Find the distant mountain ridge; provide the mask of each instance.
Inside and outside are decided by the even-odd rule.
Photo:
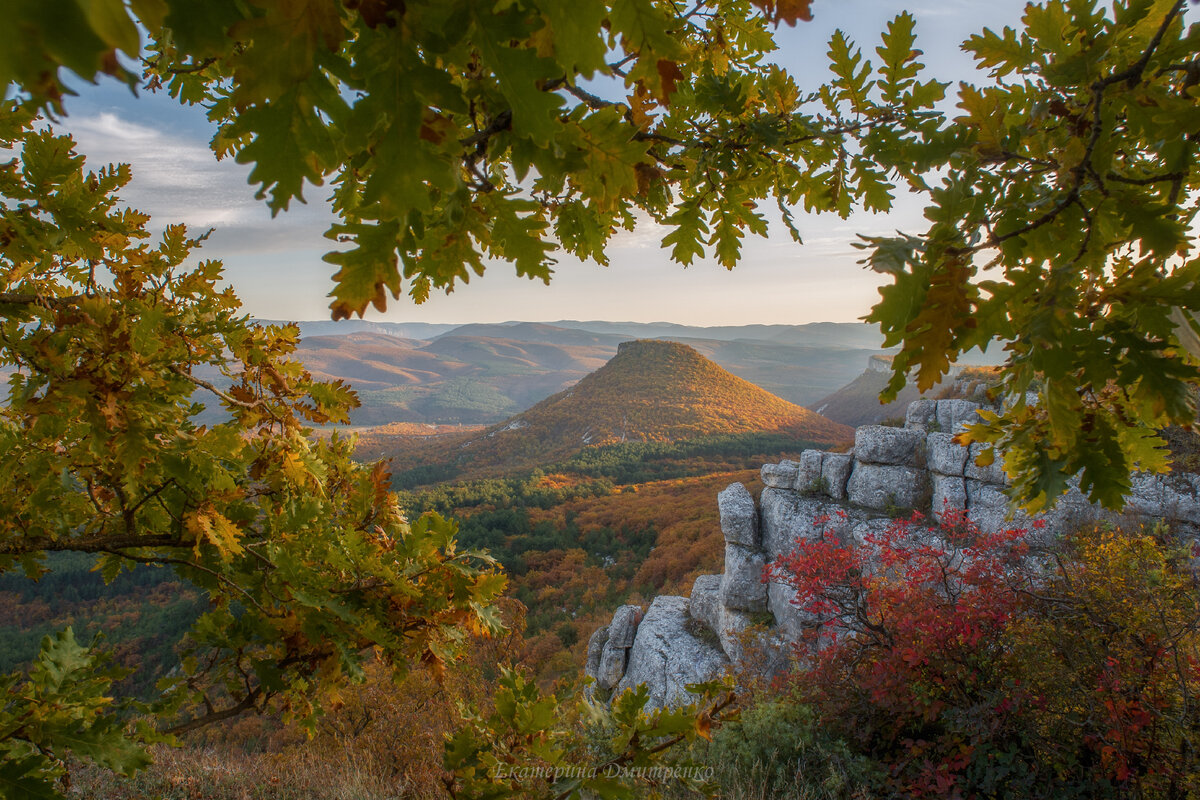
[[[520,322],[456,325],[338,321],[299,322],[302,335],[298,356],[318,378],[345,380],[358,391],[364,405],[351,414],[354,426],[400,423],[489,425],[527,408],[574,383],[613,357],[622,341],[658,338],[685,343],[731,372],[795,404],[807,405],[845,385],[857,375],[864,357],[878,353],[879,335],[872,327],[857,323],[813,323],[805,325],[686,326],[669,323],[629,323],[596,321]]]

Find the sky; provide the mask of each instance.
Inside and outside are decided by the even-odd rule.
[[[646,322],[665,321],[694,325],[797,324],[820,321],[850,322],[863,317],[878,298],[877,287],[885,280],[856,263],[862,254],[850,246],[857,235],[924,230],[919,199],[901,196],[889,214],[856,213],[845,221],[833,215],[796,215],[805,245],[797,245],[778,224],[768,238],[746,237],[742,261],[732,272],[709,260],[685,268],[672,262],[659,243],[666,230],[647,223],[613,238],[608,268],[560,254],[551,285],[516,277],[512,267],[501,262],[490,265],[485,275],[418,306],[406,297],[390,302],[386,313],[369,312],[367,319],[401,322],[467,323],[518,320],[597,319]],[[230,160],[218,162],[207,146],[213,131],[199,108],[184,108],[164,94],[143,92],[137,97],[113,80],[81,87],[60,127],[73,134],[91,167],[121,161],[132,165],[134,179],[121,195],[128,204],[152,215],[154,228],[184,221],[194,230],[215,229],[199,256],[223,260],[227,277],[251,315],[264,319],[326,320],[333,267],[320,260],[332,243],[322,237],[333,217],[325,201],[326,187],[306,187],[307,202],[273,218],[246,179],[249,169]],[[791,71],[803,89],[814,88],[827,78],[826,45],[834,30],[841,29],[870,56],[888,20],[905,8],[916,17],[917,44],[932,75],[943,80],[986,80],[958,45],[973,32],[1018,25],[1024,0],[924,0],[911,4],[878,0],[816,0],[813,21],[779,29],[776,60]]]

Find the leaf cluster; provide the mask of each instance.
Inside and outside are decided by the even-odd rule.
[[[203,105],[216,128],[213,150],[252,166],[250,178],[275,212],[304,197],[305,186],[330,186],[337,220],[326,236],[347,245],[325,255],[337,269],[331,307],[336,320],[406,292],[417,302],[484,272],[489,260],[509,261],[522,276],[548,282],[557,251],[607,264],[605,249],[615,232],[647,217],[669,228],[662,245],[684,266],[710,254],[728,268],[738,262],[745,234],[766,235],[768,222],[758,205],[775,202],[795,239],[790,206],[848,214],[853,202],[878,210],[889,208],[894,188],[873,151],[917,143],[900,127],[923,128],[943,85],[917,81],[911,15],[901,15],[883,41],[884,77],[874,94],[860,57],[839,34],[831,44],[836,78],[819,92],[805,95],[791,76],[764,59],[775,47],[770,26],[810,18],[808,1],[704,0],[687,9],[666,0],[579,0],[568,8],[557,2],[474,3],[319,0],[304,3],[167,0],[64,2],[52,26],[41,9],[19,9],[8,30],[24,40],[0,64],[0,83],[16,82],[30,106],[63,112],[67,70],[90,81],[105,71],[138,82],[117,56],[142,57],[135,21],[150,34],[144,55],[148,88],[165,90],[184,103]],[[859,149],[853,138],[886,127],[897,130]]]
[[[1077,473],[1091,499],[1119,509],[1133,470],[1163,471],[1168,459],[1156,429],[1193,422],[1197,407],[1188,389],[1200,376],[1189,318],[1197,309],[1199,267],[1191,231],[1200,179],[1196,155],[1199,27],[1184,25],[1184,3],[1173,0],[1125,0],[1107,10],[1092,2],[1053,1],[1026,7],[1021,29],[985,30],[963,44],[996,83],[982,87],[961,83],[957,93],[958,117],[927,137],[941,181],[926,188],[928,229],[918,235],[868,238],[866,264],[893,277],[868,319],[881,325],[888,345],[901,347],[885,397],[892,398],[912,374],[922,390],[933,386],[965,351],[1001,341],[1009,357],[1003,371],[1003,392],[1015,401],[1002,413],[971,429],[966,439],[991,443],[1004,452],[1015,495],[1033,510],[1055,500]]]
[[[855,543],[834,519],[822,540],[804,542],[773,568],[774,576],[797,590],[796,602],[811,620],[810,637],[800,646],[804,666],[795,678],[799,701],[814,706],[831,733],[882,768],[875,782],[883,795],[910,797],[1193,797],[1198,790],[1196,764],[1198,609],[1186,553],[1166,531],[1082,530],[1052,550],[1032,549],[1022,529],[983,535],[963,516],[948,513],[932,531],[900,522]]]
[[[146,766],[150,760],[143,744],[160,738],[146,724],[129,722],[125,714],[138,709],[138,703],[114,703],[109,689],[123,671],[113,668],[106,656],[78,643],[70,627],[53,636],[46,636],[27,674],[19,670],[0,677],[0,796],[36,800],[59,798],[58,781],[66,775],[65,762],[70,757],[86,759],[126,776]]]
[[[647,709],[648,693],[644,686],[624,692],[608,705],[583,696],[571,706],[553,695],[544,695],[516,671],[505,671],[495,696],[495,710],[490,714],[468,713],[466,726],[447,741],[445,765],[453,776],[446,787],[454,798],[551,797],[560,800],[587,797],[616,798],[659,797],[670,782],[699,783],[688,779],[690,762],[683,746],[699,737],[709,739],[711,727],[736,716],[731,685],[721,680],[687,687],[697,696],[693,703],[675,709]]]
[[[156,245],[147,245],[146,216],[119,206],[116,192],[130,179],[127,166],[88,171],[70,139],[33,124],[32,115],[8,106],[0,111],[0,147],[14,153],[0,168],[0,306],[0,364],[12,371],[0,418],[0,570],[21,567],[29,578],[39,577],[46,552],[71,551],[100,555],[96,568],[108,582],[135,564],[165,566],[209,596],[208,608],[191,629],[178,670],[160,685],[164,695],[155,710],[177,734],[248,711],[276,708],[311,722],[338,686],[360,675],[362,659],[371,648],[399,672],[418,660],[436,668],[454,657],[458,641],[500,628],[491,602],[505,587],[490,558],[457,548],[454,523],[432,514],[410,523],[400,509],[383,466],[364,467],[351,460],[353,443],[340,437],[313,439],[308,424],[344,420],[355,396],[343,383],[319,383],[292,357],[299,333],[294,326],[257,327],[237,314],[238,298],[221,284],[220,264],[190,258],[200,241],[181,226],[167,227]],[[215,397],[228,414],[221,424],[199,425],[197,392]]]

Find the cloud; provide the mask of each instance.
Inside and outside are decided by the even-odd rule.
[[[79,149],[93,169],[108,163],[129,163],[134,177],[121,193],[122,201],[151,215],[153,227],[182,222],[195,229],[214,228],[245,244],[259,240],[266,249],[296,248],[291,238],[297,228],[324,230],[330,215],[323,198],[307,207],[294,203],[292,211],[272,219],[264,202],[255,198],[255,187],[247,183],[249,168],[230,159],[218,161],[206,142],[196,137],[189,137],[128,120],[110,111],[67,119],[66,129],[77,139]],[[321,199],[324,189],[308,187],[308,194]]]

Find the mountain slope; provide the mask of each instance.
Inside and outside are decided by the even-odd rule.
[[[838,422],[854,427],[873,424],[902,416],[909,404],[923,396],[939,398],[958,398],[982,401],[987,387],[995,381],[994,367],[952,364],[950,374],[924,394],[918,391],[913,379],[898,393],[896,400],[886,405],[880,403],[879,396],[888,384],[891,374],[891,359],[887,356],[871,356],[865,372],[846,385],[809,406],[816,412]]]
[[[622,344],[613,360],[572,387],[541,402],[462,446],[474,452],[474,460],[506,457],[528,463],[546,463],[572,455],[584,447],[626,441],[677,441],[706,435],[763,432],[785,433],[818,444],[832,444],[852,438],[852,430],[775,396],[719,367],[688,346],[666,341],[640,340]]]
[[[402,421],[426,424],[494,424],[568,387],[615,356],[618,344],[631,338],[666,338],[689,345],[730,372],[790,402],[806,406],[850,382],[858,373],[864,358],[880,351],[843,345],[863,338],[863,325],[825,323],[802,326],[763,325],[704,328],[663,324],[635,325],[653,336],[635,336],[607,331],[591,331],[539,323],[509,323],[494,325],[463,325],[430,339],[397,337],[378,325],[357,331],[352,327],[337,335],[312,335],[311,330],[338,329],[331,323],[308,323],[296,356],[320,379],[342,379],[359,391],[363,406],[351,413],[352,424],[359,427]],[[617,329],[624,323],[585,323]],[[413,326],[391,326],[396,330],[424,330]],[[805,343],[805,330],[811,332],[815,343]]]

